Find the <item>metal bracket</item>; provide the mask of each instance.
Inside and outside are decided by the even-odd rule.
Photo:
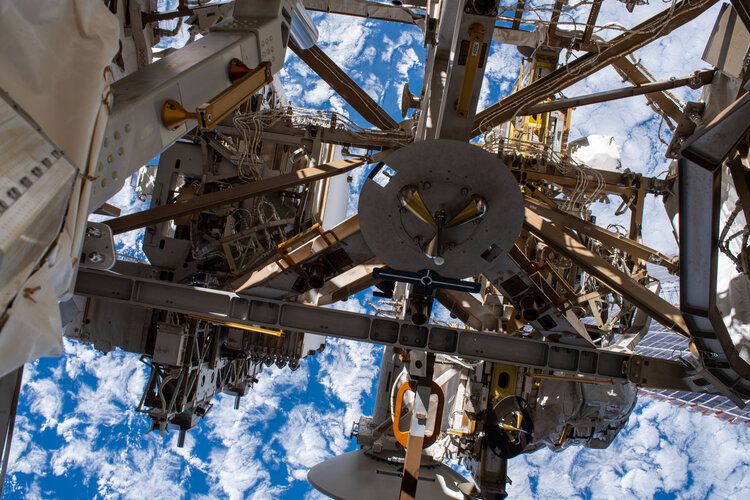
[[[163,125],[170,130],[175,130],[189,120],[197,120],[199,131],[210,131],[254,93],[273,81],[270,62],[263,62],[255,69],[249,69],[239,59],[231,59],[228,69],[228,75],[233,84],[213,98],[197,107],[195,112],[188,112],[178,101],[171,99],[166,100],[162,106],[161,117]]]
[[[104,223],[88,221],[82,252],[80,265],[85,268],[102,270],[106,270],[112,268],[116,261],[116,253],[112,229],[108,225]]]

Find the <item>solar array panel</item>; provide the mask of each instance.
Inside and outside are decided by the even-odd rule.
[[[664,401],[674,406],[683,408],[706,415],[711,415],[723,421],[750,427],[750,405],[743,409],[738,408],[725,396],[659,389],[639,388],[639,396],[645,396],[658,401]],[[658,324],[654,324],[647,335],[637,346],[635,350],[640,355],[669,359],[678,359],[680,355],[688,352],[688,340],[670,331]]]

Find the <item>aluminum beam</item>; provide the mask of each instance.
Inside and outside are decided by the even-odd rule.
[[[329,85],[366,120],[382,130],[398,129],[398,123],[382,108],[342,69],[332,60],[316,45],[306,50],[302,50],[290,41],[289,48]]]
[[[672,89],[688,85],[694,89],[710,83],[714,75],[714,70],[706,70],[693,75],[678,79],[673,79],[668,81],[647,83],[631,87],[600,92],[584,96],[553,100],[553,101],[537,104],[520,111],[518,115],[531,115],[581,106],[646,94],[650,100],[662,94],[663,90]],[[682,111],[675,105],[677,115],[676,122],[681,117]]]
[[[746,148],[728,163],[733,182],[739,198],[741,202],[746,221],[750,221],[750,156]]]
[[[690,380],[690,374],[685,364],[657,358],[644,358],[628,353],[521,338],[486,332],[443,327],[439,325],[417,326],[405,321],[244,295],[231,292],[201,288],[133,276],[118,275],[108,272],[80,269],[75,294],[131,305],[200,316],[206,319],[274,329],[302,331],[340,338],[503,363],[543,370],[555,370],[607,380],[622,381],[631,380],[643,386],[690,391],[701,391]]]
[[[750,31],[750,0],[731,0],[732,5],[748,31]]]
[[[557,29],[557,24],[558,24],[563,7],[567,4],[567,0],[556,0],[553,9],[550,19],[550,22],[548,28],[548,33],[551,38],[555,36]]]
[[[695,18],[718,0],[704,0],[692,1],[682,0],[675,4],[674,8],[669,8],[614,39],[611,45],[600,52],[587,54],[543,77],[477,114],[472,131],[472,137],[510,120],[520,109],[537,103],[574,84],[589,75],[609,65],[614,61],[663,36]]]
[[[616,233],[604,229],[592,223],[570,215],[560,210],[545,206],[539,201],[527,198],[527,207],[531,209],[538,214],[561,226],[569,228],[586,235],[608,245],[631,254],[634,258],[665,267],[671,271],[676,272],[679,268],[678,263],[657,251],[646,246],[634,240],[622,237]]]
[[[323,127],[314,125],[300,126],[293,126],[281,120],[271,125],[264,126],[261,132],[261,141],[298,146],[312,145],[316,140],[326,143],[339,145],[351,148],[360,148],[371,151],[377,151],[385,149],[391,149],[403,146],[405,142],[410,142],[411,138],[405,135],[400,135],[372,130],[365,136],[359,135],[344,129]],[[242,138],[246,137],[230,122],[224,121],[225,125],[219,125],[214,130],[222,134]],[[254,133],[250,132],[249,137],[254,137]]]
[[[23,365],[21,367],[7,374],[0,379],[0,497],[1,497],[6,474],[12,439],[14,425],[23,374]]]
[[[548,245],[577,264],[634,305],[646,311],[657,321],[666,327],[685,336],[688,334],[688,329],[679,310],[660,297],[652,293],[642,285],[620,270],[615,268],[604,259],[593,252],[575,238],[550,222],[545,221],[527,206],[525,210],[525,217],[524,228]]]
[[[310,11],[317,11],[331,14],[344,15],[369,19],[415,25],[422,27],[424,20],[424,15],[413,11],[403,6],[391,5],[362,0],[303,0],[303,4],[306,9]]]
[[[719,212],[721,193],[721,169],[709,170],[683,157],[678,163],[679,175],[680,253],[681,264],[680,275],[680,302],[693,341],[709,371],[726,385],[737,392],[744,394],[750,389],[750,365],[742,359],[734,345],[716,305],[716,291],[718,252]]]
[[[645,189],[646,193],[660,195],[668,188],[664,180],[650,177],[640,176],[619,172],[594,169],[586,169],[590,171],[595,170],[597,176],[604,180],[604,187],[597,186],[597,182],[593,175],[587,179],[588,183],[584,189],[585,193],[599,191],[605,194],[616,194],[628,196],[635,194],[638,189]],[[511,168],[512,172],[522,185],[528,182],[543,181],[567,187],[575,187],[579,185],[580,181],[576,174],[563,173],[563,169],[551,162],[544,165],[539,161],[535,167],[527,164],[523,170]],[[548,173],[549,166],[554,167],[553,173]]]
[[[593,0],[590,10],[583,36],[582,40],[584,43],[588,42],[591,38],[599,13],[602,4],[602,0]]]
[[[750,130],[750,93],[746,93],[731,104],[715,117],[710,123],[690,137],[681,150],[681,156],[702,167],[711,170],[718,169],[722,163],[733,151]]]
[[[612,65],[617,72],[626,80],[630,82],[638,88],[647,85],[652,84],[652,80],[645,71],[640,68],[627,57],[622,57],[613,61]],[[664,115],[670,120],[677,123],[682,116],[682,109],[678,102],[664,92],[661,91],[647,96],[648,101],[655,107],[657,111]],[[712,83],[710,79],[707,81],[703,81],[702,84]]]
[[[514,17],[514,20],[511,27],[513,29],[518,29],[520,26],[524,11],[526,0],[518,0]]]
[[[275,192],[299,185],[334,176],[351,170],[365,163],[365,158],[356,160],[340,160],[318,166],[301,169],[292,173],[272,177],[207,194],[184,201],[168,204],[106,221],[112,229],[114,234],[118,234],[187,215],[193,214],[209,208],[223,205]],[[379,154],[375,157],[385,156],[385,152]]]

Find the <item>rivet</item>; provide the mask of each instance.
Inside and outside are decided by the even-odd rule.
[[[107,161],[110,163],[112,163],[114,159],[113,155],[110,154],[109,156],[108,154]]]
[[[117,171],[116,170],[112,172],[112,177],[114,181],[118,180],[119,175]]]
[[[103,141],[103,144],[105,147],[108,146],[109,142],[108,138],[106,136]]]
[[[118,155],[120,155],[120,156],[124,155],[125,151],[126,150],[122,147],[121,147],[119,148],[118,149]]]
[[[124,127],[125,132],[128,133],[131,131],[131,127],[130,124],[126,124]]]
[[[119,140],[121,135],[119,131],[115,131],[114,134],[114,138]]]

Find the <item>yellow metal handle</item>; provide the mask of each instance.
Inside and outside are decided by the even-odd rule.
[[[232,84],[218,95],[197,107],[195,112],[189,112],[178,102],[172,99],[166,100],[162,107],[161,114],[162,122],[167,129],[174,130],[189,120],[197,120],[199,130],[204,131],[210,131],[221,121],[256,92],[274,80],[271,71],[271,63],[264,62],[254,69],[249,69],[240,60],[234,59],[229,64],[228,73]]]
[[[469,29],[470,41],[468,54],[465,67],[459,96],[456,108],[456,116],[460,118],[468,118],[468,113],[472,96],[477,71],[482,53],[482,46],[485,33],[484,27],[478,23],[473,23]]]

